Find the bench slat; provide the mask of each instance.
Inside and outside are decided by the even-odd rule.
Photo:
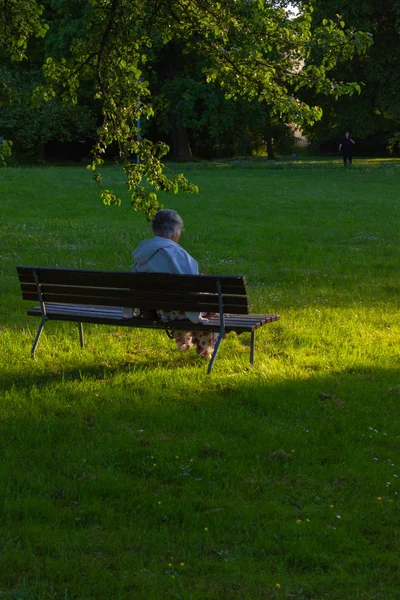
[[[33,271],[36,271],[41,283],[113,288],[138,289],[145,289],[153,291],[184,291],[217,293],[217,281],[221,281],[222,293],[243,295],[247,293],[245,277],[239,276],[182,275],[159,273],[147,273],[115,272],[82,270],[19,266],[17,269],[21,283],[34,283]]]
[[[104,315],[115,315],[115,318],[122,318],[122,314],[123,308],[116,306],[95,306],[74,304],[74,305],[54,303],[55,304],[47,304],[46,306],[48,314],[76,314],[84,316],[91,314],[97,317]],[[232,322],[234,321],[241,322],[270,320],[271,317],[277,316],[273,314],[255,314],[251,313],[242,316],[235,314],[226,314],[224,319],[228,319]],[[41,314],[40,306],[29,309],[29,312],[36,315]],[[208,316],[210,322],[219,322],[219,316],[217,313],[216,315]],[[136,316],[132,319],[136,322]]]
[[[171,300],[167,297],[163,299],[151,299],[137,295],[134,299],[130,293],[119,297],[94,297],[89,295],[73,296],[69,296],[65,294],[44,294],[43,297],[45,304],[52,303],[75,303],[91,305],[122,306],[134,307],[153,309],[162,309],[166,311],[171,311],[175,310],[193,312],[199,311],[214,312],[219,312],[219,304],[217,300],[209,300],[208,295],[204,295],[190,301],[187,298],[186,301]],[[247,297],[233,297],[233,302],[228,301],[224,302],[224,310],[231,313],[246,314],[248,313]],[[25,300],[38,301],[37,294],[32,293],[23,295]]]
[[[197,300],[209,302],[218,302],[218,294],[202,294],[195,292],[158,291],[149,291],[145,289],[137,290],[116,289],[92,287],[62,286],[47,284],[41,285],[41,292],[44,299],[48,301],[53,301],[50,296],[64,296],[67,303],[69,298],[71,298],[70,302],[75,302],[75,298],[83,295],[93,298],[114,298],[119,300],[112,304],[119,305],[123,304],[132,305],[138,302],[143,304],[150,300],[159,301],[167,299],[171,302],[196,302]],[[36,284],[21,283],[21,290],[23,299],[30,300],[39,300]],[[223,294],[223,299],[232,304],[243,306],[247,305],[246,297]],[[62,302],[62,300],[57,300],[57,302]]]
[[[208,323],[195,324],[188,320],[178,321],[171,321],[166,324],[160,321],[154,321],[138,317],[131,319],[124,319],[122,315],[122,307],[98,307],[94,308],[87,306],[70,306],[57,304],[47,306],[47,315],[49,319],[67,321],[117,325],[142,328],[165,329],[166,325],[172,330],[186,330],[203,331],[210,330],[219,331],[220,327],[219,317],[214,317],[210,318]],[[225,316],[225,328],[227,332],[234,331],[238,333],[254,331],[265,324],[279,320],[279,315],[273,314],[258,314],[256,315],[246,315],[245,317],[231,316]],[[41,310],[39,305],[27,311],[28,315],[39,317],[41,316]]]

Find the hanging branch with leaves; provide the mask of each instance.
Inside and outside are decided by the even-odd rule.
[[[43,68],[47,83],[37,87],[31,101],[38,102],[59,96],[66,101],[76,103],[81,82],[89,80],[94,82],[96,100],[101,109],[102,119],[89,168],[95,181],[102,186],[101,169],[107,149],[112,145],[118,148],[118,159],[124,171],[133,209],[144,211],[148,219],[161,207],[156,192],[197,192],[197,186],[189,183],[183,174],[171,177],[166,176],[163,160],[169,149],[163,142],[154,143],[139,136],[138,119],[151,119],[153,111],[148,81],[149,68],[158,48],[174,40],[184,49],[201,53],[206,60],[205,77],[220,84],[228,97],[256,99],[269,106],[271,112],[299,125],[317,120],[321,117],[321,108],[299,101],[297,93],[302,87],[310,87],[327,94],[351,94],[359,90],[356,83],[344,84],[330,79],[329,74],[339,57],[350,57],[356,52],[363,52],[370,42],[368,36],[359,32],[347,31],[341,21],[328,21],[315,30],[311,29],[311,8],[294,19],[279,4],[265,1],[225,0],[212,4],[207,0],[89,0],[82,9],[80,30],[63,59],[47,58]],[[0,5],[6,18],[0,30],[0,43],[6,46],[11,41],[10,54],[16,60],[24,57],[28,40],[32,35],[43,36],[49,27],[43,20],[43,8],[34,0],[0,0]],[[111,190],[102,188],[101,194],[104,204],[119,205],[122,200]]]

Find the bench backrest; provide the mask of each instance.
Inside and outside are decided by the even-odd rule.
[[[23,299],[48,303],[61,303],[108,306],[123,306],[135,308],[172,310],[200,312],[220,312],[221,301],[224,313],[248,314],[249,310],[245,276],[180,275],[175,275],[160,273],[142,273],[101,271],[25,266],[17,266]]]

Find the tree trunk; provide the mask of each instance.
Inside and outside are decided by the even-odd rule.
[[[171,138],[171,158],[178,160],[192,160],[192,152],[190,148],[189,139],[188,133],[186,127],[184,127],[177,125],[178,118],[175,113],[170,113],[169,117],[169,121],[171,124],[171,130],[170,134]]]
[[[171,103],[171,111],[169,115],[169,120],[171,128],[170,132],[171,148],[171,157],[176,160],[192,160],[192,155],[186,126],[178,125],[178,115],[173,110],[173,103]],[[177,78],[179,74],[183,71],[185,63],[181,47],[178,43],[170,43],[167,48],[168,52],[168,68],[167,70],[168,78],[172,81]]]
[[[264,137],[266,145],[267,155],[268,160],[275,160],[275,157],[273,147],[273,139],[271,123],[270,114],[268,107],[266,107],[267,111],[265,119],[265,132]]]
[[[266,130],[265,135],[265,139],[267,152],[267,156],[268,160],[275,160],[275,157],[273,147],[273,143],[271,131],[269,127]]]
[[[177,116],[175,113],[171,113],[170,116],[171,130],[170,134],[171,138],[171,154],[173,159],[178,160],[192,160],[192,154],[188,137],[187,128],[182,126],[177,126]]]

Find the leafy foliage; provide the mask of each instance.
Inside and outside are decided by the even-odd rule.
[[[3,0],[0,4],[0,47],[5,48],[10,56],[14,60],[21,61],[27,57],[26,52],[29,39],[33,36],[40,37],[44,37],[49,29],[49,25],[43,21],[43,6],[32,0]]]
[[[183,52],[181,46],[171,42],[162,49],[153,65],[149,83],[153,99],[154,115],[148,134],[154,136],[154,128],[168,136],[171,141],[172,156],[178,160],[193,156],[197,158],[223,158],[251,153],[264,147],[271,119],[269,108],[262,102],[241,97],[236,99],[226,98],[220,86],[213,82],[207,83],[203,71],[207,63],[204,57],[189,51]],[[290,130],[277,115],[274,120],[274,142],[280,144],[280,140],[290,135]]]
[[[363,139],[381,134],[387,140],[391,133],[398,131],[400,120],[400,78],[398,69],[392,67],[400,62],[400,49],[398,35],[400,28],[400,12],[397,0],[384,0],[378,4],[372,0],[355,0],[350,3],[344,1],[336,2],[329,0],[313,0],[307,3],[314,7],[313,18],[313,28],[319,28],[327,17],[345,22],[349,32],[361,29],[368,32],[373,42],[366,53],[354,55],[348,58],[340,57],[332,73],[333,78],[340,78],[343,82],[358,81],[363,92],[350,98],[341,96],[337,101],[332,97],[323,97],[314,93],[305,95],[308,101],[320,103],[323,108],[324,117],[319,124],[307,132],[315,137],[325,139],[338,138],[341,132],[351,128],[353,135]]]
[[[42,149],[47,142],[56,139],[63,142],[79,141],[85,138],[94,139],[96,134],[96,117],[87,106],[63,102],[55,97],[50,99],[46,102],[32,102],[32,93],[36,82],[43,78],[41,72],[34,68],[26,71],[13,70],[3,67],[0,71],[0,76],[3,82],[3,88],[0,97],[2,108],[0,112],[0,132],[5,138],[14,139],[14,148],[19,158],[28,159],[30,163],[42,160]]]
[[[271,115],[278,115],[297,124],[312,123],[321,118],[321,107],[299,100],[299,90],[311,87],[324,94],[351,94],[358,90],[357,84],[350,82],[337,82],[329,78],[329,72],[336,66],[338,59],[348,59],[368,46],[369,36],[355,31],[346,31],[341,20],[326,20],[319,27],[312,29],[311,10],[305,9],[301,16],[291,20],[286,10],[276,3],[224,0],[213,5],[207,0],[92,0],[84,5],[73,2],[71,18],[74,24],[68,35],[57,44],[53,41],[54,54],[46,58],[43,66],[47,84],[38,86],[34,95],[34,103],[59,97],[64,101],[76,103],[81,85],[89,80],[94,82],[96,100],[101,107],[102,121],[98,129],[91,167],[95,181],[101,182],[101,168],[106,150],[112,143],[117,146],[121,163],[127,175],[127,183],[134,209],[144,209],[149,218],[160,205],[155,192],[159,190],[176,192],[179,188],[188,191],[196,191],[182,175],[171,180],[164,174],[161,160],[167,150],[165,146],[139,138],[138,119],[151,119],[154,113],[149,86],[149,67],[158,50],[172,41],[181,45],[184,51],[196,52],[205,58],[204,71],[208,81],[219,84],[228,98],[244,97],[267,105]],[[13,58],[22,58],[31,35],[43,36],[49,26],[43,21],[45,13],[35,0],[24,0],[25,20],[17,5],[9,0],[1,0],[0,6],[5,11],[12,8],[0,35],[4,41],[13,39],[10,52]],[[68,21],[67,0],[47,0],[46,8],[62,22]],[[104,192],[103,198],[108,204],[120,203],[114,193]],[[22,49],[19,56],[15,49],[16,45]]]
[[[390,153],[396,152],[400,152],[400,132],[397,132],[389,139],[388,144],[388,149]]]
[[[11,157],[12,151],[12,141],[1,139],[0,142],[0,166],[4,167],[6,164],[7,159]]]

